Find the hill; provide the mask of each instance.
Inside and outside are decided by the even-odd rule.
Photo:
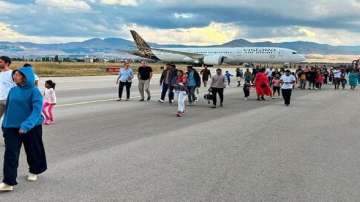
[[[95,38],[80,42],[76,42],[52,44],[40,44],[28,42],[5,42],[7,41],[0,42],[0,54],[14,55],[18,56],[39,55],[72,55],[77,54],[88,55],[111,54],[115,54],[123,50],[129,50],[136,49],[135,44],[131,41],[120,38],[107,38],[103,39],[99,38]],[[343,55],[360,55],[360,46],[334,46],[326,44],[322,44],[311,42],[301,41],[278,43],[273,43],[268,41],[262,42],[253,42],[243,39],[237,39],[224,44],[212,46],[210,47],[254,47],[258,46],[265,47],[279,47],[292,49],[304,54],[317,54],[328,55],[332,54]],[[188,47],[190,46],[178,45],[161,45],[153,43],[149,43],[154,47],[160,48],[175,47]]]

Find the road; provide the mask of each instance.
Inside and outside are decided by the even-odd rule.
[[[35,183],[26,182],[25,177],[27,167],[24,152],[20,161],[18,184],[14,193],[0,194],[1,201],[275,201],[357,201],[360,197],[360,158],[358,154],[360,149],[359,122],[359,91],[334,91],[330,89],[319,91],[296,91],[293,98],[294,102],[290,107],[284,107],[280,98],[264,102],[257,102],[253,92],[249,101],[242,100],[242,90],[234,87],[226,89],[224,108],[211,109],[204,100],[188,108],[184,118],[175,118],[176,106],[158,103],[159,86],[156,81],[152,85],[154,99],[150,102],[138,102],[136,81],[133,88],[133,99],[129,102],[118,102],[110,100],[116,97],[116,90],[114,84],[115,77],[83,77],[81,78],[56,78],[59,103],[56,109],[57,124],[44,127],[44,136],[49,168]],[[0,151],[3,155],[3,146]]]

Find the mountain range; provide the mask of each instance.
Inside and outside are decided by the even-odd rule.
[[[4,54],[14,56],[28,56],[30,55],[35,56],[58,55],[72,55],[79,54],[86,55],[117,54],[121,53],[121,50],[132,50],[136,49],[135,44],[131,41],[120,38],[108,38],[102,39],[98,38],[94,38],[81,42],[76,42],[53,44],[40,44],[28,42],[0,42],[0,54]],[[197,47],[254,47],[258,46],[263,47],[274,47],[289,48],[297,51],[303,54],[317,54],[328,55],[332,54],[345,55],[360,55],[360,46],[334,46],[326,44],[322,44],[311,42],[301,41],[277,43],[268,42],[252,42],[242,39],[237,39],[224,44],[212,46],[195,46]],[[149,43],[153,47],[159,48],[176,47],[195,47],[193,46],[175,45],[162,45],[154,43]]]

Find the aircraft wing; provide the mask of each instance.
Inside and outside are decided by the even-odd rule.
[[[164,49],[160,49],[152,48],[152,50],[156,50],[156,51],[168,53],[175,54],[183,55],[191,58],[196,60],[197,59],[203,59],[204,57],[204,55],[200,54],[186,52],[180,51],[170,50]]]

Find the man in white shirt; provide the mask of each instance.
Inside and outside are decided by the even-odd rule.
[[[280,79],[281,85],[282,83],[281,89],[282,87],[282,93],[284,100],[285,105],[288,106],[290,105],[290,101],[293,87],[296,81],[296,78],[292,75],[291,74],[290,70],[286,70],[285,75],[282,75]]]
[[[16,85],[15,84],[13,81],[12,75],[12,71],[10,68],[11,63],[11,59],[9,57],[5,56],[1,56],[0,59],[0,118],[1,118],[5,110],[7,98],[10,90],[12,88]]]
[[[338,69],[334,69],[336,70],[333,70],[334,77],[334,81],[333,81],[335,89],[335,90],[339,89],[341,81],[341,71]]]

